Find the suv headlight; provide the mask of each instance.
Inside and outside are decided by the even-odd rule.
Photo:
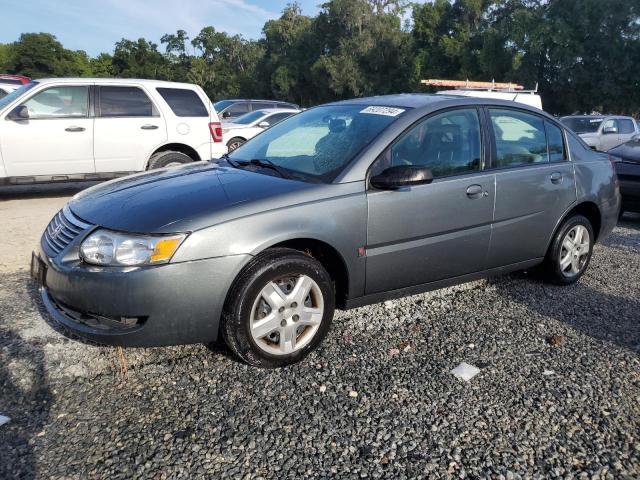
[[[81,256],[84,261],[96,265],[125,266],[134,266],[167,263],[171,258],[185,238],[187,234],[180,234],[160,236],[152,236],[124,234],[102,229],[94,232],[83,241],[80,247]]]

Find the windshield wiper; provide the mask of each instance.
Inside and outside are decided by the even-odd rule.
[[[249,161],[237,161],[237,164],[241,166],[254,165],[264,168],[270,169],[276,171],[282,178],[291,179],[292,177],[281,168],[268,159],[253,159]]]
[[[228,153],[224,153],[218,160],[220,160],[221,159],[226,161],[230,164],[235,168],[239,168],[239,162],[236,161],[230,158]]]

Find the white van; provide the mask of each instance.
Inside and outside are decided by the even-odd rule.
[[[32,81],[0,99],[0,184],[22,184],[61,181],[107,179],[136,172],[219,157],[228,151],[223,141],[221,125],[217,115],[204,91],[196,85],[151,80],[117,79],[57,78]]]
[[[454,95],[472,97],[476,97],[496,99],[507,100],[531,106],[542,110],[542,104],[541,97],[537,94],[531,91],[499,91],[491,90],[469,89],[457,89],[455,90],[438,91],[437,94]]]

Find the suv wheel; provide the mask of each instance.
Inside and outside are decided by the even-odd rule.
[[[246,140],[242,138],[238,137],[234,137],[227,143],[228,151],[230,152],[236,149],[246,142]]]
[[[164,151],[153,154],[149,160],[147,170],[176,166],[192,162],[194,160],[184,153],[173,151]]]
[[[298,362],[318,346],[329,331],[335,308],[335,298],[333,282],[321,263],[309,256],[292,249],[279,248],[266,251],[253,259],[241,273],[230,290],[222,317],[221,330],[226,343],[233,352],[250,365],[267,368],[281,367]]]
[[[565,220],[556,233],[545,260],[547,275],[550,281],[559,285],[566,285],[574,283],[581,277],[588,267],[592,254],[595,235],[592,226],[588,219],[581,215],[575,215]]]

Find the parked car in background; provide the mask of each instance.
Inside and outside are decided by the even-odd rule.
[[[227,121],[232,120],[252,111],[272,108],[282,108],[299,110],[299,105],[287,102],[268,100],[234,99],[232,99],[217,101],[213,106],[220,119]]]
[[[0,99],[0,183],[11,184],[112,178],[130,173],[219,157],[227,151],[222,141],[221,124],[204,91],[196,85],[148,80],[118,79],[58,78],[32,81]]]
[[[248,140],[279,122],[299,112],[297,109],[289,109],[273,108],[253,111],[235,119],[233,122],[223,122],[222,127],[223,140],[229,151],[233,151]]]
[[[576,133],[592,148],[599,151],[606,151],[630,140],[635,134],[640,133],[636,122],[632,117],[618,116],[578,115],[561,117],[560,121],[565,125]]]
[[[251,365],[274,368],[298,361],[319,345],[329,330],[335,307],[350,308],[498,274],[542,265],[549,280],[562,286],[576,282],[588,267],[595,242],[605,238],[615,226],[621,203],[615,173],[607,155],[595,152],[543,111],[506,101],[454,96],[409,94],[355,99],[312,108],[282,121],[216,162],[202,163],[115,180],[81,192],[57,214],[44,233],[32,261],[32,274],[40,283],[43,302],[50,315],[76,334],[105,344],[147,346],[214,341],[221,333],[232,351]]]
[[[21,86],[30,82],[30,78],[25,76],[9,74],[0,74],[0,99]]]
[[[612,149],[608,152],[611,158],[614,163],[620,186],[620,191],[622,198],[621,216],[624,211],[636,212],[640,212],[640,134],[635,136],[629,141]]]

